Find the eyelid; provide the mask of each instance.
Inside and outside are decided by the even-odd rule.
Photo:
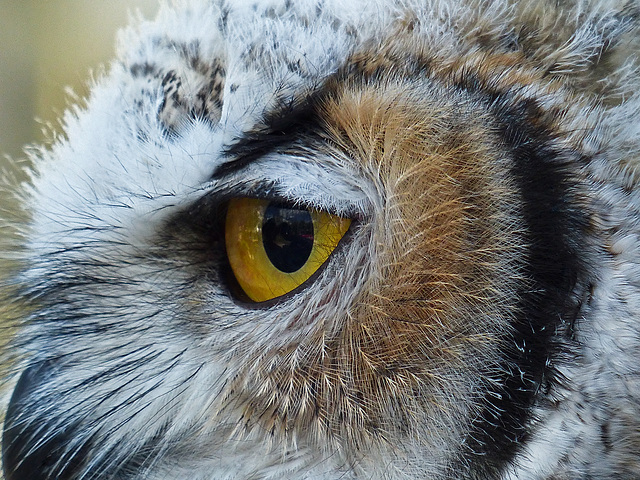
[[[319,164],[317,157],[312,161],[305,157],[281,153],[270,153],[251,161],[239,171],[232,170],[212,180],[210,185],[211,191],[218,199],[222,198],[225,202],[232,198],[243,197],[252,197],[281,202],[294,206],[303,205],[307,208],[315,208],[332,214],[355,219],[365,219],[370,217],[374,210],[368,190],[377,187],[365,178],[356,184],[351,179],[359,174],[350,168],[338,169]]]

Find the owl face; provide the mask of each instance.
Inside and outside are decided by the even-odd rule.
[[[633,179],[628,167],[639,137],[624,119],[637,114],[639,101],[631,94],[636,80],[622,74],[637,32],[632,8],[590,4],[562,8],[543,2],[384,2],[343,5],[336,2],[192,2],[163,7],[157,19],[122,32],[120,58],[93,88],[86,107],[66,115],[66,137],[38,156],[28,199],[32,218],[24,243],[25,269],[15,277],[24,286],[17,301],[29,306],[11,353],[19,351],[15,388],[7,410],[2,442],[6,479],[96,479],[367,478],[467,479],[597,475],[587,458],[606,449],[601,468],[633,476],[640,468],[602,432],[622,425],[638,410],[635,386],[619,405],[620,418],[605,415],[617,383],[594,378],[595,372],[617,378],[605,357],[632,371],[621,344],[598,354],[605,330],[619,329],[639,349],[638,328],[617,319],[634,317],[634,308],[607,293],[634,298],[635,248],[607,237],[615,229],[625,238],[635,233]],[[590,447],[576,448],[578,438],[590,438]],[[604,398],[586,407],[593,394]]]

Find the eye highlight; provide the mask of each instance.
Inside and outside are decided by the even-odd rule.
[[[313,275],[325,262],[334,250],[350,226],[351,220],[317,210],[292,207],[281,203],[267,200],[243,197],[233,199],[229,202],[225,225],[225,237],[227,256],[235,278],[246,295],[254,302],[262,302],[279,297],[297,288]]]

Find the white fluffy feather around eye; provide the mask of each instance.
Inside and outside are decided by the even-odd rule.
[[[155,21],[141,21],[120,33],[118,58],[92,87],[85,106],[65,115],[65,136],[33,155],[31,181],[16,191],[29,215],[10,253],[20,266],[2,288],[4,302],[19,313],[3,358],[8,367],[2,455],[5,480],[352,479],[488,480],[640,478],[640,195],[637,188],[640,127],[640,5],[637,1],[467,0],[394,1],[189,0],[163,5]]]

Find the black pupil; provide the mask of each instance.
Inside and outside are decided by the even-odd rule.
[[[312,250],[314,238],[313,224],[310,213],[306,210],[300,210],[274,204],[270,204],[265,211],[262,229],[263,244],[267,255],[274,266],[282,272],[289,273],[297,271],[306,263]]]

